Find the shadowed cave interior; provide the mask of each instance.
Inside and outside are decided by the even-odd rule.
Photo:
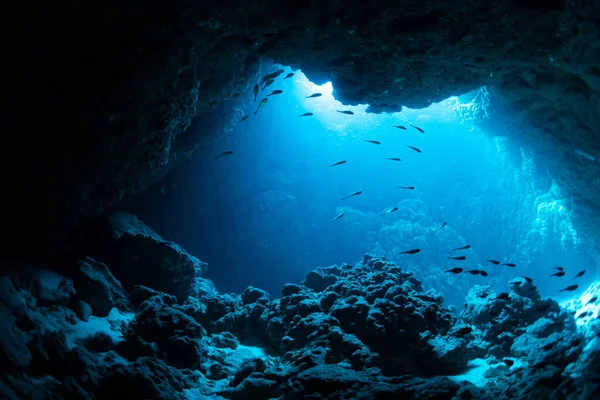
[[[0,281],[0,321],[1,398],[10,399],[106,399],[124,396],[134,399],[592,399],[600,397],[600,18],[600,3],[579,1],[506,1],[495,5],[476,0],[409,2],[364,1],[290,2],[232,0],[213,4],[176,2],[77,4],[71,1],[30,11],[15,35],[23,40],[12,118],[25,123],[4,159],[8,173]]]

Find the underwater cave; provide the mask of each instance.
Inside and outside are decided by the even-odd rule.
[[[580,0],[483,2],[479,0],[401,2],[352,0],[324,2],[226,1],[214,4],[177,2],[79,4],[71,1],[29,12],[18,28],[20,70],[9,116],[22,127],[6,150],[5,231],[0,261],[1,360],[0,397],[6,399],[285,399],[541,399],[590,400],[600,398],[600,42],[600,3]]]

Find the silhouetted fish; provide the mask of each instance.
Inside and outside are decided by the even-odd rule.
[[[498,294],[496,298],[496,299],[503,300],[509,299],[509,293],[507,292],[503,292],[499,294]]]
[[[280,90],[275,90],[268,95],[266,95],[268,96],[266,97],[275,95],[280,94],[284,91]]]
[[[260,88],[258,84],[256,84],[253,89],[254,98],[254,102],[256,102],[257,96],[259,92]]]
[[[463,250],[470,249],[471,247],[471,245],[465,245],[465,246],[457,248],[452,249],[452,251]]]
[[[309,112],[305,113],[301,115],[298,116],[300,117],[313,116],[313,113],[312,112]]]
[[[225,151],[221,153],[214,158],[217,159],[223,156],[229,155],[233,154],[233,151]]]
[[[266,89],[267,87],[274,83],[274,79],[270,79],[265,82],[264,83],[263,88],[262,86],[262,90]]]
[[[575,285],[571,285],[565,288],[560,290],[560,292],[567,291],[574,291],[578,289],[578,285],[576,283]]]
[[[314,93],[309,96],[306,96],[306,98],[314,98],[322,96],[322,94],[320,93]]]
[[[415,151],[419,153],[421,153],[423,152],[419,149],[415,147],[407,145],[405,145],[405,146],[410,148]]]
[[[414,190],[416,188],[413,186],[397,186],[397,188],[410,190]]]
[[[598,298],[598,296],[594,296],[585,304],[587,305],[595,303]]]
[[[399,158],[385,158],[385,160],[397,161],[398,162],[402,160]]]
[[[463,268],[454,268],[447,270],[444,272],[449,272],[455,274],[461,273],[463,272]]]
[[[588,311],[586,311],[582,313],[577,316],[576,319],[578,319],[586,317],[591,314],[590,313],[589,311]]]
[[[347,196],[342,198],[342,200],[348,199],[348,198],[362,194],[362,191],[357,191]]]
[[[480,273],[480,271],[478,270],[467,270],[469,271],[465,271],[465,272],[475,275],[479,275]]]
[[[559,266],[553,268],[556,269],[560,271],[562,271],[565,269],[563,267]]]
[[[580,277],[584,275],[586,271],[584,270],[582,271],[580,271],[573,279]]]
[[[547,351],[552,349],[556,343],[549,343],[541,347],[542,349]]]
[[[499,265],[500,263],[500,261],[494,260],[486,260],[489,262],[495,265]]]
[[[385,213],[379,214],[382,215],[392,213],[398,210],[398,209],[399,208],[395,207],[391,209],[384,212]]]
[[[393,126],[395,127],[402,130],[407,130],[407,128],[403,126],[399,125],[397,126]]]
[[[481,276],[487,277],[488,275],[488,273],[487,272],[483,270],[479,270]]]
[[[247,118],[248,120],[248,116],[243,116],[238,123],[240,123],[246,120]]]
[[[447,224],[448,223],[444,222],[443,223],[440,228],[439,228],[431,234],[431,236],[435,235],[437,232],[444,228]]]
[[[425,132],[422,128],[415,126],[411,124],[410,126],[419,131],[422,133],[426,133]]]
[[[512,263],[505,263],[501,265],[511,267],[516,267],[516,264]]]
[[[382,144],[381,143],[381,142],[373,140],[363,140],[366,142],[378,145]]]
[[[264,107],[268,101],[268,99],[267,98],[263,98],[260,102],[257,108],[257,110],[253,113],[256,115],[260,109]]]
[[[526,282],[531,283],[533,282],[533,279],[522,275],[520,276],[526,280]]]
[[[283,79],[284,80],[290,78],[294,76],[294,73],[292,72],[288,73]]]
[[[276,79],[279,75],[281,75],[284,71],[283,69],[279,69],[271,73],[266,75],[262,78],[262,82],[266,82],[267,81]]]
[[[346,161],[344,160],[337,162],[331,165],[328,166],[331,167],[341,165],[346,163]]]
[[[416,254],[420,252],[422,250],[418,249],[413,249],[409,250],[399,253],[400,254]]]
[[[331,220],[324,224],[327,225],[333,222],[342,218],[346,214],[342,213],[340,214]]]
[[[466,260],[466,256],[460,256],[456,257],[448,257],[448,259],[457,260]]]
[[[566,273],[563,271],[559,271],[549,276],[551,277],[555,276],[560,277],[564,276]]]
[[[336,110],[337,112],[348,115],[354,115],[354,112],[347,110]]]

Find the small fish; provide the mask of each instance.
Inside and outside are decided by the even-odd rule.
[[[495,265],[499,265],[500,263],[499,261],[495,260],[486,260],[489,262]]]
[[[503,293],[498,294],[496,298],[496,299],[500,300],[504,300],[509,299],[509,293],[507,292],[501,292]]]
[[[512,263],[505,263],[501,265],[511,267],[516,267],[516,264]]]
[[[413,190],[416,188],[413,186],[397,186],[397,188],[409,190]]]
[[[354,112],[347,110],[336,110],[337,112],[348,115],[354,115]]]
[[[411,255],[419,253],[422,250],[418,249],[410,249],[412,250],[408,250],[400,253],[398,254],[411,254]]]
[[[396,128],[403,130],[407,130],[407,128],[403,126],[399,125],[397,126],[393,126]]]
[[[448,259],[456,260],[460,260],[461,261],[466,260],[466,256],[460,256],[456,257],[448,257]]]
[[[163,194],[164,196],[165,192],[165,187],[163,186],[161,186],[159,190],[160,190],[161,194]]]
[[[447,224],[446,222],[442,222],[444,223],[439,227],[441,228],[439,228],[431,234],[431,236],[435,235],[438,231],[442,230]]]
[[[294,73],[292,72],[288,73],[283,79],[284,80],[290,78],[294,76]]]
[[[526,282],[531,283],[533,282],[533,279],[532,278],[521,275],[522,278],[525,279]]]
[[[465,272],[475,275],[479,275],[480,273],[480,271],[478,270],[467,270],[469,271],[465,271]]]
[[[479,272],[481,276],[487,277],[488,275],[488,273],[486,271],[482,270],[479,271]]]
[[[362,191],[357,191],[349,195],[342,198],[342,200],[348,199],[348,198],[362,194]]]
[[[256,102],[257,96],[259,92],[260,88],[258,84],[256,84],[253,89],[254,98],[254,102]]]
[[[272,73],[266,75],[262,78],[262,82],[264,82],[275,79],[284,72],[284,70],[280,68],[281,69],[278,69]]]
[[[384,212],[385,213],[379,214],[382,215],[392,213],[398,210],[398,207],[395,207],[391,209]]]
[[[246,120],[247,118],[248,120],[248,116],[243,116],[238,123],[238,124]]]
[[[382,144],[381,143],[381,142],[373,140],[363,140],[366,142],[378,145]]]
[[[267,98],[263,98],[260,102],[257,109],[254,113],[256,115],[259,110],[265,106],[268,101],[268,99]]]
[[[426,133],[425,132],[422,128],[415,126],[411,124],[410,125],[410,126],[422,133]]]
[[[233,153],[233,151],[225,151],[221,153],[214,158],[217,159],[223,156],[230,155],[234,154]]]
[[[541,347],[542,349],[547,351],[552,349],[554,347],[555,343],[549,343]]]
[[[419,149],[415,147],[407,145],[405,145],[405,146],[410,148],[415,151],[419,153],[421,153],[423,152]]]
[[[327,225],[333,222],[342,218],[346,214],[342,213],[340,214],[331,220],[324,224]]]
[[[264,82],[264,84],[262,88],[262,90],[264,90],[269,86],[274,83],[274,79],[270,79]]]
[[[212,101],[208,104],[209,106],[208,110],[209,112],[213,110],[217,104],[217,102],[216,101]]]
[[[469,326],[468,326],[461,328],[456,331],[455,333],[459,335],[463,335],[470,334],[473,330],[473,328]]]
[[[591,304],[595,303],[598,298],[598,296],[595,296],[591,298],[586,304],[586,306],[590,304]]]
[[[322,96],[322,94],[320,93],[314,93],[309,96],[306,96],[306,98],[316,98]]]
[[[573,279],[580,277],[584,275],[586,271],[584,270],[583,270],[579,272]]]
[[[586,311],[582,313],[577,316],[576,319],[578,319],[586,317],[591,314],[590,313],[589,311],[588,311]]]
[[[385,158],[385,160],[389,160],[399,162],[402,160],[399,158]]]
[[[284,92],[281,90],[275,90],[273,91],[268,95],[267,96],[267,97],[280,94]]]
[[[562,271],[565,269],[563,267],[559,266],[553,268],[556,269],[560,271]]]
[[[566,273],[563,271],[559,271],[549,276],[551,277],[555,276],[560,277],[564,276]]]
[[[563,289],[559,290],[559,292],[568,291],[574,291],[578,289],[578,285],[576,283],[575,285],[571,285]]]
[[[444,272],[449,272],[455,274],[461,273],[463,272],[463,268],[454,268],[447,270]]]
[[[466,250],[471,248],[471,245],[465,245],[465,246],[457,248],[451,249],[451,251]]]
[[[337,162],[331,165],[328,166],[330,167],[346,164],[346,161],[344,160]]]
[[[306,112],[308,113],[305,113],[301,115],[298,116],[300,117],[312,116],[314,114],[310,112]]]
[[[514,361],[509,359],[505,359],[501,360],[509,367],[512,367],[514,365]]]

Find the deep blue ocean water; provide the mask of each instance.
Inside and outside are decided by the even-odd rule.
[[[396,114],[366,114],[367,105],[345,106],[336,101],[331,83],[320,86],[311,83],[299,70],[292,79],[282,80],[284,73],[254,101],[250,90],[241,96],[240,114],[249,116],[220,139],[197,149],[189,161],[172,170],[167,177],[129,204],[129,209],[165,238],[177,242],[198,258],[209,263],[209,276],[220,291],[238,293],[251,284],[279,297],[282,284],[300,281],[307,272],[319,266],[359,262],[365,252],[382,255],[417,275],[426,289],[433,288],[445,295],[446,303],[460,307],[469,288],[477,284],[487,284],[503,292],[511,279],[524,275],[533,278],[543,297],[566,298],[559,290],[574,282],[573,275],[587,269],[586,275],[577,279],[583,291],[597,274],[584,237],[578,231],[561,188],[536,163],[535,157],[520,146],[517,138],[496,137],[477,128],[469,118],[474,112],[485,112],[485,91],[450,99],[421,110],[406,109]],[[454,267],[487,271],[488,276],[444,273]],[[254,115],[259,100],[276,88],[284,93],[268,97],[268,103]],[[557,265],[565,267],[565,278],[550,277]],[[489,263],[488,259],[517,264],[515,268]],[[412,255],[398,254],[418,247],[422,252]],[[473,246],[464,252],[451,250],[466,245]],[[345,115],[336,110],[352,110],[355,115]],[[234,151],[231,155],[214,158],[224,151]],[[327,225],[328,221],[343,213],[344,217]],[[464,262],[447,258],[465,255]],[[323,93],[319,98],[305,98],[314,93]],[[315,113],[311,117],[298,117],[305,112]],[[327,167],[344,159],[347,164]],[[401,189],[397,186],[415,186],[414,190]],[[362,194],[341,200],[359,190]],[[448,225],[434,233],[445,221]],[[424,134],[409,125],[424,129]],[[406,146],[420,148],[420,153]],[[396,207],[396,212],[384,213]]]

